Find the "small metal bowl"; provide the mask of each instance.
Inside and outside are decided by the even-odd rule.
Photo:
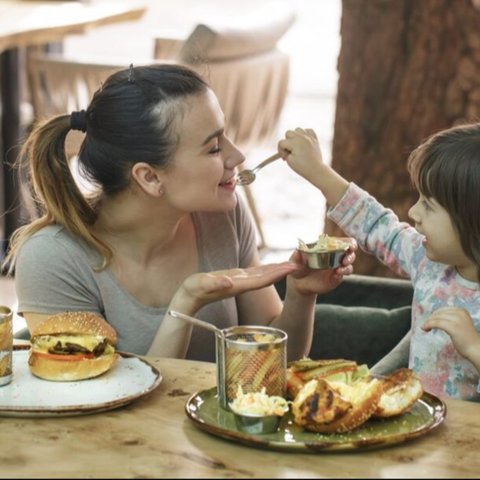
[[[279,428],[282,416],[276,415],[252,415],[240,414],[233,412],[237,429],[245,433],[252,434],[262,434],[275,433]]]
[[[346,246],[339,249],[329,251],[307,252],[299,248],[297,249],[300,253],[304,262],[312,269],[333,269],[339,267],[341,264],[342,258],[347,250],[351,247],[347,244]],[[308,248],[313,248],[317,243],[306,244]]]

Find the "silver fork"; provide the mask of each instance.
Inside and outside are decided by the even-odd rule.
[[[276,153],[263,161],[254,168],[252,169],[247,169],[243,170],[237,174],[236,179],[236,184],[242,186],[251,184],[256,178],[256,173],[261,169],[270,163],[278,159],[282,158],[280,154]]]

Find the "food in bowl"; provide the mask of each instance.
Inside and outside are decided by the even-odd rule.
[[[309,253],[316,253],[329,252],[337,250],[345,250],[351,247],[349,243],[339,238],[335,237],[331,237],[327,234],[324,233],[319,236],[318,240],[314,243],[306,243],[302,240],[298,238],[299,244],[298,249],[304,252]]]
[[[224,330],[224,345],[222,355],[222,368],[223,376],[219,383],[224,391],[220,396],[224,408],[237,397],[239,385],[243,388],[243,392],[261,392],[264,386],[268,395],[275,396],[284,396],[286,388],[286,368],[287,364],[286,351],[287,334],[281,330],[270,327],[258,326],[235,326]]]
[[[319,269],[323,269],[336,268],[341,265],[341,260],[346,251],[351,247],[351,244],[337,237],[331,237],[326,234],[321,234],[316,242],[310,243],[306,243],[299,238],[297,250],[300,252],[304,261],[310,268]]]
[[[267,396],[265,387],[259,392],[254,392],[244,393],[242,388],[239,385],[236,398],[228,404],[234,415],[236,425],[238,429],[246,433],[255,434],[261,434],[272,433],[278,430],[281,419],[285,413],[289,410],[289,403],[285,398],[278,396]]]
[[[231,409],[234,413],[249,415],[264,415],[262,416],[274,415],[281,416],[288,411],[289,407],[288,402],[285,398],[278,396],[270,396],[266,394],[266,389],[264,386],[260,392],[252,392],[244,393],[242,387],[239,385],[237,392],[237,396],[229,405]]]
[[[236,338],[236,342],[247,343],[269,344],[274,343],[277,337],[273,334],[257,333],[246,333]]]

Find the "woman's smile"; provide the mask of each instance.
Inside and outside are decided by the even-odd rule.
[[[235,176],[233,176],[228,179],[219,183],[219,187],[233,192],[235,190],[236,184]]]

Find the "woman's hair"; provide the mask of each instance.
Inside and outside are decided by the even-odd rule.
[[[433,198],[449,213],[452,222],[457,231],[464,252],[479,268],[479,280],[480,278],[480,216],[478,212],[480,205],[480,123],[461,125],[434,134],[412,152],[408,160],[408,169],[412,180],[415,186],[422,195]]]
[[[100,194],[113,195],[127,188],[131,180],[130,172],[135,163],[144,162],[158,168],[166,168],[173,157],[178,141],[176,128],[186,109],[185,98],[203,93],[209,88],[202,78],[189,68],[171,64],[156,64],[125,69],[111,75],[94,95],[86,111],[57,116],[37,125],[29,136],[19,155],[19,163],[28,161],[30,181],[35,201],[41,216],[29,224],[17,229],[10,241],[10,249],[4,264],[9,263],[9,272],[13,271],[16,256],[20,248],[29,237],[46,225],[59,224],[82,238],[99,252],[103,258],[101,269],[107,265],[112,255],[110,248],[92,234],[91,228],[97,217],[95,206],[99,196],[88,198],[82,194],[73,177],[65,153],[65,140],[68,132],[73,128],[87,131],[80,149],[78,161],[80,174],[97,187]]]

